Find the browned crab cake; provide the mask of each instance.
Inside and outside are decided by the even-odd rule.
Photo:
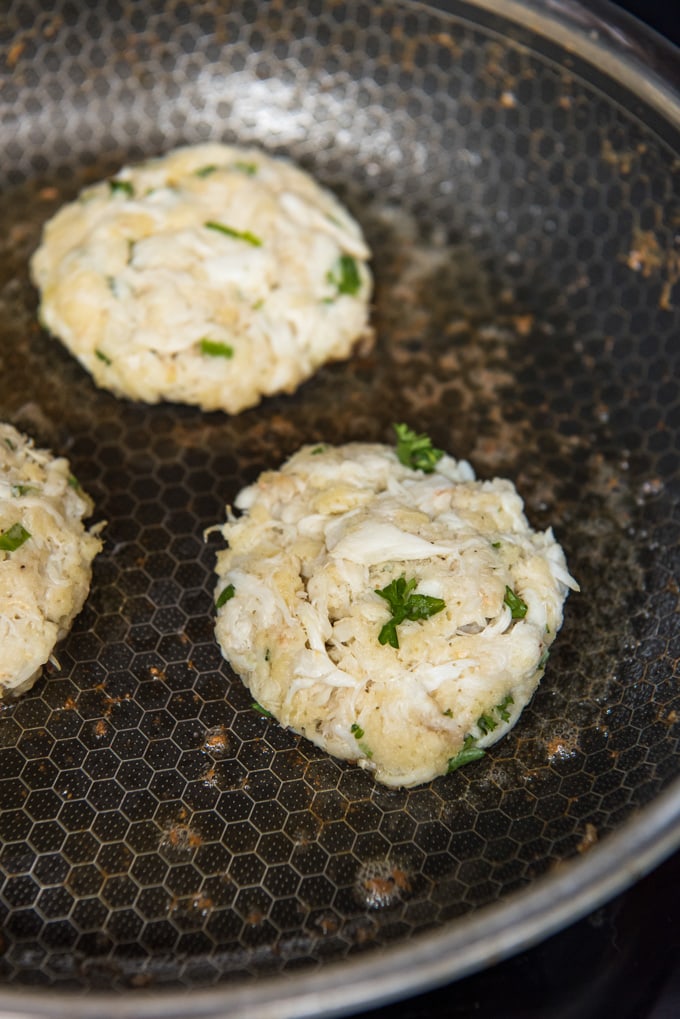
[[[367,264],[369,252],[357,223],[333,195],[288,161],[273,158],[259,150],[212,143],[180,148],[161,157],[121,171],[118,175],[88,188],[49,221],[31,264],[32,278],[41,292],[41,319],[89,371],[97,384],[121,396],[151,403],[167,400],[235,413],[258,403],[263,396],[294,390],[324,363],[348,357],[357,341],[370,335],[367,324],[372,281]]]
[[[249,688],[257,702],[280,721],[338,757],[357,761],[388,786],[414,786],[476,758],[513,726],[541,680],[549,648],[562,622],[562,606],[569,589],[576,587],[551,531],[536,534],[528,525],[521,500],[510,480],[476,481],[470,465],[443,455],[428,473],[403,464],[392,447],[358,443],[337,447],[304,447],[277,471],[268,471],[240,493],[222,531],[229,547],[217,555],[216,634],[224,655]]]
[[[0,697],[20,694],[32,686],[59,640],[64,637],[82,606],[89,591],[92,560],[102,546],[96,529],[86,530],[82,521],[92,511],[92,502],[71,474],[67,460],[35,448],[32,441],[8,424],[0,424],[0,648]]]

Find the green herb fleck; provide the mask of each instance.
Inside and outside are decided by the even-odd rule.
[[[95,349],[94,353],[96,357],[109,367],[112,363],[112,360],[104,352],[99,349]]]
[[[362,739],[365,733],[362,727],[357,723],[353,723],[350,728],[350,731],[354,736],[357,741]]]
[[[463,749],[455,756],[449,759],[447,769],[447,774],[455,771],[459,768],[467,764],[480,759],[485,755],[485,751],[481,748],[475,745],[474,737],[468,735],[465,739]]]
[[[113,178],[109,180],[110,189],[112,194],[120,193],[128,197],[134,197],[134,189],[132,184],[128,181]]]
[[[249,176],[253,176],[257,173],[258,167],[256,163],[243,161],[237,161],[233,163],[233,168]]]
[[[415,577],[408,581],[403,574],[381,590],[376,589],[375,593],[384,599],[389,605],[392,615],[388,622],[384,624],[379,634],[379,643],[383,645],[388,644],[395,648],[399,648],[399,644],[396,627],[405,620],[414,621],[426,619],[446,608],[444,600],[431,596],[412,593],[417,583]]]
[[[453,717],[453,712],[451,708],[449,708],[442,712],[444,716],[451,718]]]
[[[363,742],[359,742],[358,745],[360,750],[364,755],[369,760],[373,758],[373,753],[371,749]]]
[[[199,168],[195,171],[195,176],[201,178],[205,178],[209,176],[213,173],[218,169],[217,165],[213,164],[209,164]]]
[[[500,548],[502,543],[499,541],[492,543],[492,547],[496,549]]]
[[[325,444],[321,444],[311,449],[311,455],[318,455],[322,454],[326,451],[327,447]]]
[[[215,604],[216,609],[219,609],[225,605],[235,594],[235,589],[233,584],[228,584],[221,592],[216,601]]]
[[[19,484],[12,484],[11,489],[12,495],[16,498],[21,497],[32,492],[38,491],[37,487],[33,485]]]
[[[499,719],[507,723],[510,719],[510,714],[507,709],[509,705],[514,704],[514,697],[510,693],[505,696],[501,702],[488,712],[483,713],[477,721],[477,725],[482,734],[486,735],[492,732],[499,726]]]
[[[495,709],[503,722],[508,722],[510,719],[510,712],[507,710],[509,706],[514,704],[514,699],[511,693],[508,693],[496,707]]]
[[[0,551],[5,551],[12,552],[16,550],[26,542],[31,536],[21,523],[17,522],[4,531],[0,533]]]
[[[483,713],[477,721],[477,726],[484,735],[494,731],[497,727],[498,723],[491,713]]]
[[[241,240],[253,246],[258,247],[262,246],[262,240],[258,237],[249,231],[240,231],[221,223],[213,221],[208,221],[204,224],[206,228],[216,231],[234,239]]]
[[[10,451],[14,451],[16,450],[16,446],[15,445],[11,439],[7,437],[6,436],[4,440],[6,445]]]
[[[510,608],[513,619],[521,619],[525,617],[528,610],[527,604],[508,586],[505,587],[504,603]]]
[[[544,669],[550,656],[550,652],[549,649],[545,649],[538,663],[537,669],[540,670]]]
[[[425,434],[417,434],[404,423],[393,424],[397,437],[397,457],[402,464],[413,469],[420,470],[424,473],[433,473],[437,463],[444,455],[443,451],[433,447],[430,438]]]
[[[70,474],[68,478],[68,485],[72,488],[80,491],[81,487],[80,483],[74,474]]]
[[[232,358],[234,354],[234,349],[230,345],[223,342],[212,340],[207,337],[203,337],[199,342],[199,346],[201,353],[207,356],[218,357]]]
[[[361,286],[361,279],[356,261],[351,255],[343,254],[337,260],[332,269],[328,271],[326,278],[328,282],[336,288],[338,295],[356,296]]]
[[[273,714],[257,702],[251,702],[251,708],[261,715],[268,718],[273,718]]]

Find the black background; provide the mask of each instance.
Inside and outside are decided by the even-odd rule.
[[[680,6],[676,0],[618,0],[617,5],[623,8],[633,15],[676,43],[680,45]]]

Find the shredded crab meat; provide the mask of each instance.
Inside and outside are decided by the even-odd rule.
[[[97,526],[86,531],[82,520],[92,512],[92,502],[72,477],[67,461],[35,448],[32,441],[7,424],[0,424],[0,535],[9,535],[18,524],[23,530],[23,539],[19,545],[0,552],[0,697],[24,692],[36,681],[46,661],[56,661],[53,651],[54,645],[65,636],[83,604],[89,590],[92,560],[101,547]]]
[[[444,456],[430,475],[403,465],[391,447],[357,443],[341,447],[304,447],[277,471],[268,471],[236,497],[241,516],[229,515],[222,531],[229,547],[217,555],[218,591],[231,582],[235,595],[217,611],[216,632],[223,653],[257,698],[276,718],[339,757],[357,761],[386,785],[416,785],[443,773],[471,739],[481,749],[505,734],[516,722],[542,677],[549,647],[561,626],[563,604],[569,590],[578,589],[551,530],[539,534],[529,527],[519,495],[508,480],[476,481],[469,463]]]
[[[123,169],[116,177],[90,186],[49,220],[31,264],[32,279],[41,293],[41,319],[102,386],[121,396],[151,403],[168,400],[236,413],[277,392],[292,392],[323,364],[348,357],[358,342],[369,342],[368,311],[372,285],[368,251],[359,226],[334,196],[295,165],[256,149],[210,143],[178,148],[156,159]]]

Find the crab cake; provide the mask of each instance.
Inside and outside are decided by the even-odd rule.
[[[372,283],[367,263],[370,254],[358,225],[332,194],[291,163],[265,155],[262,151],[212,143],[180,148],[158,158],[120,171],[115,177],[85,189],[77,200],[63,207],[45,226],[42,241],[31,262],[32,278],[41,293],[40,321],[74,354],[98,384],[120,396],[150,403],[166,400],[234,413],[257,404],[265,395],[293,391],[324,363],[348,357],[358,340],[368,337],[368,308]]]
[[[540,534],[529,529],[520,498],[510,480],[476,481],[470,465],[430,449],[430,458],[407,458],[401,440],[398,449],[376,444],[304,447],[276,471],[265,471],[256,483],[241,491],[222,531],[229,547],[217,555],[216,635],[225,657],[247,685],[256,701],[277,719],[337,757],[356,761],[387,786],[415,786],[479,757],[515,724],[543,675],[549,648],[562,622],[562,607],[569,588],[577,588],[550,529]]]
[[[7,424],[0,424],[0,648],[0,698],[25,692],[36,681],[58,641],[65,636],[84,602],[90,586],[92,560],[102,546],[94,528],[88,532],[81,521],[92,511],[92,502],[72,476],[66,459],[53,457],[49,452],[35,448],[32,441]]]

